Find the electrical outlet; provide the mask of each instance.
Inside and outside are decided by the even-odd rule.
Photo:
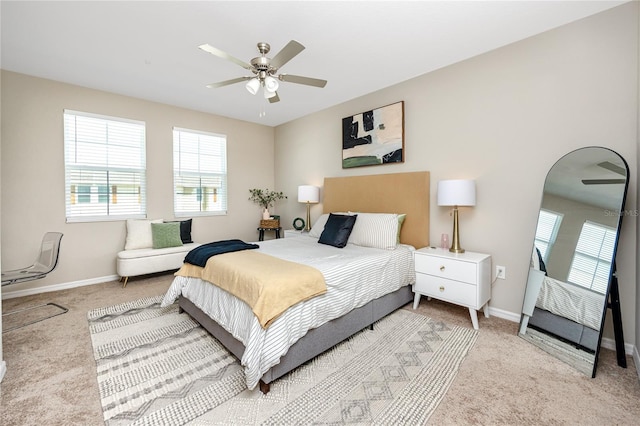
[[[506,267],[504,266],[496,266],[496,278],[502,279],[506,279]]]

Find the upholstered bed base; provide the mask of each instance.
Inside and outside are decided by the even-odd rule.
[[[405,286],[396,291],[369,302],[365,305],[310,331],[290,348],[286,355],[281,358],[280,363],[274,366],[263,375],[260,384],[260,388],[264,394],[268,392],[270,383],[351,336],[413,300],[413,294],[410,286]],[[241,359],[245,349],[243,344],[236,339],[190,301],[181,295],[178,301],[180,308],[190,315],[239,359]]]
[[[552,334],[566,341],[573,343],[588,351],[595,352],[598,343],[599,335],[598,331],[547,311],[536,307],[529,321],[528,325],[539,331],[549,334]]]

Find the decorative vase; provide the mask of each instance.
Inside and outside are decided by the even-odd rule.
[[[270,219],[271,216],[267,208],[265,208],[262,216],[264,221]]]

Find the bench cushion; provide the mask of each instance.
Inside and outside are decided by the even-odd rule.
[[[146,257],[159,256],[174,253],[186,253],[200,245],[199,243],[192,243],[188,244],[185,244],[181,246],[171,247],[159,249],[147,248],[131,250],[126,250],[120,251],[117,255],[119,259],[133,259]]]
[[[190,243],[182,246],[157,249],[146,248],[140,249],[120,251],[117,255],[117,272],[119,276],[124,277],[142,275],[171,270],[181,268],[187,253],[201,244],[197,243]]]

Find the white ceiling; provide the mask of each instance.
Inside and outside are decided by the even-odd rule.
[[[275,126],[505,45],[619,5],[626,1],[361,1],[349,2],[327,1],[254,2],[238,1],[83,1],[60,2],[4,1],[0,2],[1,30],[1,67],[7,70],[267,125]],[[324,89],[282,82],[279,89],[280,103],[268,104],[261,95],[251,96],[241,83],[216,89],[206,89],[206,84],[248,75],[247,71],[235,64],[202,51],[196,46],[208,43],[246,62],[259,55],[255,43],[266,42],[271,45],[271,58],[293,38],[307,48],[283,67],[281,72],[329,80]],[[258,117],[262,108],[267,116]]]

